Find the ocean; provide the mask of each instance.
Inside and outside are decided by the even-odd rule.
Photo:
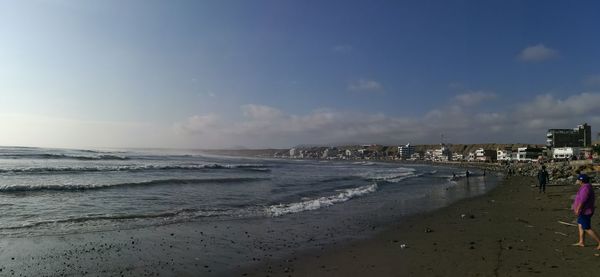
[[[401,224],[402,217],[446,206],[458,200],[482,194],[494,187],[500,177],[494,174],[485,175],[473,168],[471,178],[464,178],[464,170],[453,167],[364,161],[297,160],[214,156],[197,151],[137,150],[84,150],[17,147],[0,147],[0,236],[18,238],[52,236],[150,228],[169,225],[192,229],[206,235],[201,256],[196,257],[204,263],[210,263],[215,273],[231,270],[231,264],[244,265],[305,250],[369,236],[392,224]]]

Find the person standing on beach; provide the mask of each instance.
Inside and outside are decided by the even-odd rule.
[[[549,175],[547,171],[545,166],[542,166],[540,170],[539,170],[537,174],[539,185],[539,191],[540,193],[544,192],[545,193],[546,184],[548,183],[549,179]]]
[[[600,250],[600,239],[595,231],[591,229],[591,218],[595,209],[595,195],[588,176],[584,174],[580,174],[578,177],[577,182],[580,186],[573,204],[573,211],[578,216],[577,220],[579,232],[579,241],[572,245],[583,247],[585,246],[584,239],[584,231],[598,243],[597,250]]]

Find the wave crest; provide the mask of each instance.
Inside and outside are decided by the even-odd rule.
[[[253,171],[260,171],[267,172],[270,170],[263,165],[252,165],[244,164],[240,165],[206,164],[200,164],[196,165],[133,165],[111,166],[83,167],[40,167],[22,168],[0,169],[0,173],[30,174],[59,173],[72,173],[95,172],[129,171],[174,170],[191,170],[214,169],[239,169]]]
[[[192,184],[215,183],[239,183],[252,182],[264,180],[268,178],[215,178],[213,179],[173,179],[155,180],[143,182],[120,183],[112,184],[54,184],[32,185],[8,185],[0,186],[0,192],[22,192],[45,191],[73,191],[92,190],[105,189],[119,187],[133,187],[142,186],[165,185],[179,185]]]
[[[339,203],[345,202],[356,197],[375,192],[378,188],[377,182],[373,184],[356,188],[347,189],[336,195],[322,197],[315,199],[299,202],[286,204],[282,204],[269,206],[266,210],[267,215],[274,217],[281,216],[286,214],[302,212],[302,211],[315,210],[333,205]]]

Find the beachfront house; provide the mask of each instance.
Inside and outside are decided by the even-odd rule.
[[[516,160],[520,162],[524,162],[537,161],[543,157],[544,148],[524,147],[520,147],[517,149],[517,153]]]
[[[452,154],[450,150],[444,145],[442,145],[441,148],[437,149],[434,149],[431,154],[432,156],[432,160],[435,161],[439,161],[443,162],[451,160]]]
[[[475,150],[474,155],[475,157],[475,161],[484,161],[486,160],[485,155],[485,150],[482,148],[478,148],[480,149]]]
[[[452,161],[460,161],[464,160],[464,155],[459,153],[452,153]]]
[[[513,156],[512,153],[513,153],[512,148],[506,147],[508,148],[501,149],[497,149],[497,160],[499,161],[508,162],[512,161]]]
[[[571,159],[579,154],[579,150],[578,148],[570,147],[559,147],[552,149],[552,158],[558,160],[567,160]]]
[[[466,160],[470,162],[475,160],[475,153],[473,152],[469,152],[467,156],[467,159]]]
[[[421,154],[417,152],[415,153],[414,153],[411,155],[410,160],[420,160],[421,158]]]
[[[479,148],[474,152],[475,158],[476,161],[483,162],[495,162],[497,159],[497,151],[488,149]]]

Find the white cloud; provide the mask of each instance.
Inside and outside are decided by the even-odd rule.
[[[348,85],[348,89],[351,91],[380,91],[383,87],[380,83],[374,80],[362,79],[361,78],[360,80],[353,82]]]
[[[460,104],[467,106],[472,106],[481,103],[482,101],[495,99],[496,98],[496,94],[492,92],[482,91],[477,91],[473,92],[469,92],[455,96],[455,100]]]
[[[240,106],[244,117],[234,121],[218,114],[196,115],[171,126],[138,122],[111,122],[89,121],[28,115],[0,114],[0,130],[4,131],[0,139],[0,145],[22,145],[56,147],[162,147],[215,148],[239,145],[250,147],[288,147],[299,144],[377,143],[385,144],[420,143],[438,143],[442,133],[452,143],[515,142],[544,144],[546,130],[550,128],[572,128],[587,121],[596,131],[600,123],[600,92],[587,92],[564,97],[542,95],[507,109],[489,110],[482,112],[467,105],[455,104],[431,110],[418,117],[391,116],[380,113],[369,113],[328,109],[321,109],[302,114],[290,114],[274,107],[255,104]],[[469,103],[477,97],[467,97]],[[45,138],[41,144],[39,138]]]
[[[559,54],[557,50],[549,48],[542,44],[539,44],[534,46],[530,46],[522,50],[520,54],[518,55],[518,59],[524,62],[540,62],[552,59],[557,58]]]
[[[569,96],[565,99],[557,99],[553,96],[548,94],[537,96],[532,102],[519,105],[516,110],[518,116],[526,118],[544,118],[550,120],[565,118],[580,117],[578,116],[592,115],[600,113],[600,93],[581,93],[581,94]]]
[[[552,128],[572,128],[579,124],[586,122],[593,126],[600,126],[600,93],[582,93],[564,98],[556,98],[550,95],[541,95],[528,102],[503,110],[479,112],[466,105],[453,105],[431,110],[420,117],[395,117],[377,113],[367,113],[343,111],[328,109],[317,110],[301,115],[288,114],[276,108],[262,105],[246,105],[241,107],[246,117],[240,122],[221,122],[210,127],[211,133],[188,133],[203,142],[216,141],[219,146],[240,145],[251,147],[288,147],[299,144],[379,143],[385,144],[418,143],[439,143],[440,133],[450,138],[451,143],[516,142],[544,144],[546,130]],[[472,104],[483,99],[490,99],[496,96],[491,93],[476,92],[454,99],[463,104]],[[192,123],[197,120],[187,120]],[[196,147],[207,147],[200,145]]]

